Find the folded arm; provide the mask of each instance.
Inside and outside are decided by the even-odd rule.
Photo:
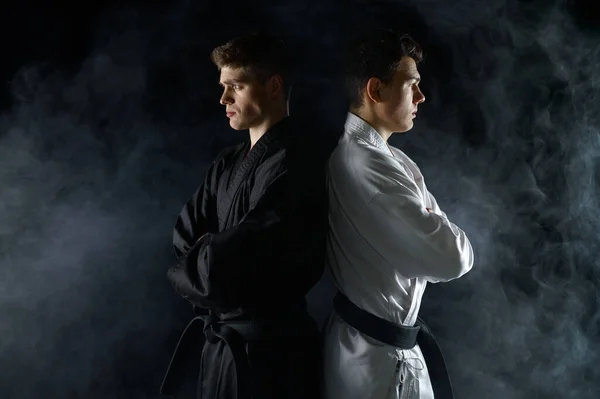
[[[239,224],[219,233],[207,232],[199,242],[179,258],[179,264],[169,270],[169,278],[179,293],[198,306],[227,310],[242,307],[253,307],[265,301],[283,300],[287,297],[303,296],[318,279],[322,272],[322,264],[311,260],[318,257],[320,248],[324,241],[320,234],[325,231],[321,222],[319,199],[308,191],[287,170],[267,180],[261,195],[254,208],[250,210]]]
[[[446,282],[462,276],[473,267],[473,250],[465,232],[449,221],[447,217],[439,208],[435,200],[431,201],[432,210],[425,208],[420,192],[415,183],[401,173],[395,173],[390,176],[394,184],[387,185],[372,200],[369,207],[378,229],[378,236],[372,240],[372,244],[387,262],[397,268],[398,272],[406,278],[422,277],[431,282]]]
[[[181,257],[199,244],[200,238],[205,234],[211,231],[216,231],[218,227],[215,216],[216,208],[216,196],[218,177],[224,164],[224,157],[225,151],[223,151],[210,166],[201,184],[190,199],[185,204],[179,214],[173,232],[173,248],[177,257]]]

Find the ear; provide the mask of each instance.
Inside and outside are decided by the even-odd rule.
[[[267,87],[269,95],[272,97],[277,97],[281,92],[282,94],[284,89],[283,84],[283,80],[281,76],[279,75],[274,75],[269,78]]]
[[[375,77],[371,77],[367,82],[365,89],[367,99],[377,103],[381,102],[381,89],[383,88],[383,84],[380,79]]]

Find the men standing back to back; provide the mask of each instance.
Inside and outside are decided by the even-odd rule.
[[[176,394],[186,370],[200,364],[197,397],[204,399],[295,399],[318,398],[321,375],[321,341],[316,324],[307,313],[305,295],[318,280],[323,272],[326,228],[325,156],[315,148],[309,148],[297,121],[288,116],[287,100],[290,66],[283,42],[269,35],[253,34],[234,39],[214,50],[211,57],[220,71],[220,84],[223,88],[221,104],[233,130],[249,130],[248,140],[220,153],[210,167],[202,184],[183,208],[175,225],[173,243],[179,263],[168,271],[169,279],[178,293],[193,304],[199,316],[190,323],[181,338],[162,386],[161,393]],[[203,347],[201,359],[189,358],[199,344]]]
[[[473,266],[473,252],[466,234],[449,220],[427,188],[419,168],[407,155],[386,143],[391,134],[411,130],[419,106],[426,99],[419,88],[420,76],[416,66],[423,56],[419,47],[409,36],[399,36],[388,30],[375,30],[359,37],[350,47],[345,67],[350,106],[345,125],[345,132],[329,161],[327,174],[330,230],[327,242],[327,262],[339,292],[334,301],[334,311],[326,328],[324,369],[326,399],[386,399],[409,398],[434,399],[452,398],[452,391],[441,353],[430,332],[418,317],[421,300],[427,283],[446,282],[463,276]]]

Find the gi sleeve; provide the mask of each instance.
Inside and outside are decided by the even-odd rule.
[[[208,170],[203,181],[190,199],[183,207],[177,218],[173,232],[173,246],[176,256],[179,258],[201,243],[199,240],[204,234],[217,229],[215,218],[216,202],[215,194],[216,192],[216,179],[217,160],[211,164]]]
[[[298,175],[285,168],[266,167],[264,174],[256,178],[259,182],[255,187],[261,194],[255,205],[245,216],[239,224],[219,233],[206,233],[200,243],[179,259],[179,264],[169,270],[169,278],[177,291],[197,306],[225,311],[238,308],[248,308],[275,301],[284,301],[288,298],[297,298],[304,295],[317,281],[323,270],[323,263],[319,256],[322,244],[324,249],[324,234],[326,230],[321,223],[327,213],[320,214],[320,203],[314,191],[304,185]]]
[[[418,188],[413,181],[403,174],[395,170],[389,178],[394,180],[394,184],[388,186],[373,197],[368,209],[376,221],[380,235],[371,240],[371,244],[375,247],[379,254],[403,276],[408,279],[421,277],[432,283],[449,281],[462,276],[472,268],[474,255],[471,245],[464,231],[448,220],[447,216],[441,211],[433,197],[429,198],[433,207],[431,213],[427,211]],[[396,250],[402,248],[402,257]]]

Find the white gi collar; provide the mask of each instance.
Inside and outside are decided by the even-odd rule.
[[[391,151],[382,137],[371,125],[361,118],[351,112],[348,112],[344,128],[348,134],[359,137],[378,148],[388,153]]]

